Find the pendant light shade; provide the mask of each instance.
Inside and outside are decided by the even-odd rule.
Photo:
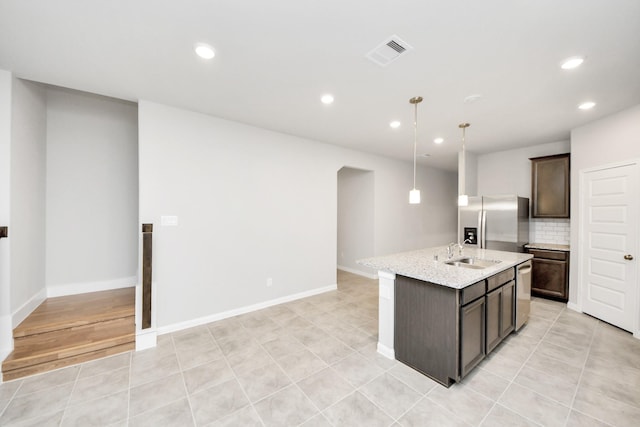
[[[462,130],[462,147],[461,160],[459,164],[459,187],[458,206],[468,206],[468,196],[466,193],[466,154],[465,139],[466,129],[471,125],[468,123],[462,123],[458,125]]]
[[[417,108],[419,103],[423,101],[423,98],[419,96],[410,99],[409,102],[414,105],[414,142],[413,165],[413,188],[409,194],[409,204],[420,204],[421,201],[420,190],[416,189],[416,172],[417,150]]]
[[[418,190],[414,188],[414,189],[411,190],[409,194],[409,203],[412,204],[420,204],[421,201],[420,190]]]

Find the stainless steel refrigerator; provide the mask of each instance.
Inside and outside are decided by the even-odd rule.
[[[458,234],[459,242],[472,247],[515,252],[524,252],[524,245],[528,243],[529,235],[529,199],[512,195],[501,195],[497,196],[479,196],[469,197],[468,206],[459,207],[459,229]]]

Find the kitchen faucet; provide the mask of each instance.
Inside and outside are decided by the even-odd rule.
[[[451,259],[454,253],[454,249],[457,245],[459,251],[459,255],[462,255],[463,247],[464,246],[459,243],[455,243],[451,242],[447,247],[447,254],[449,259]]]
[[[463,255],[464,245],[465,244],[469,243],[470,244],[472,243],[470,239],[465,239],[462,244],[460,243],[453,243],[455,242],[450,243],[447,247],[447,251],[448,259],[452,258],[454,253],[454,249],[457,245],[458,249],[458,255],[461,256]]]

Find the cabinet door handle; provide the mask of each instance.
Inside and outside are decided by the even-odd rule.
[[[624,259],[627,260],[632,260],[635,258],[630,254],[628,254],[624,256]]]

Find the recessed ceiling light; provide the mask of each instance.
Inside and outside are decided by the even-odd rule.
[[[442,144],[444,141],[444,139],[440,137],[433,139],[434,144],[435,143],[438,144]]]
[[[213,49],[210,45],[203,43],[197,43],[194,48],[195,51],[197,55],[204,59],[212,59],[215,55],[215,53]]]
[[[591,101],[589,101],[587,102],[581,103],[578,107],[579,109],[584,110],[588,110],[593,108],[594,106],[595,108],[596,103]]]
[[[483,95],[479,94],[473,94],[471,95],[466,97],[463,102],[465,104],[469,104],[474,103],[481,99]]]
[[[567,59],[562,62],[561,67],[562,69],[567,70],[573,69],[578,67],[584,62],[584,58],[580,57],[572,57]]]
[[[332,104],[334,102],[334,98],[333,95],[329,94],[326,94],[321,97],[321,102],[328,105],[328,104]]]
[[[401,123],[402,122],[397,121],[393,121],[389,123],[390,127],[395,129],[399,127],[400,127]]]

